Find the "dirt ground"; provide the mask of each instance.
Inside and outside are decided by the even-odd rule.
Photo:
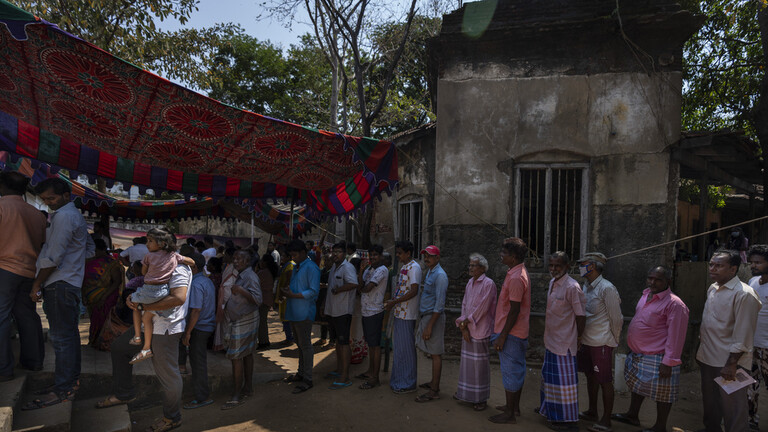
[[[331,381],[322,377],[335,368],[333,350],[318,350],[315,355],[314,388],[299,395],[290,394],[294,386],[278,381],[255,385],[255,395],[240,407],[226,411],[219,409],[229,395],[222,392],[213,395],[214,405],[192,410],[184,410],[181,431],[337,431],[360,430],[368,431],[417,430],[443,431],[464,430],[502,430],[509,427],[524,431],[547,430],[545,419],[532,411],[539,403],[540,374],[538,365],[529,367],[521,404],[522,414],[517,425],[495,425],[486,419],[496,413],[493,407],[504,402],[504,393],[498,364],[492,364],[492,389],[488,410],[476,412],[469,406],[460,404],[451,397],[455,391],[459,369],[459,358],[449,358],[444,361],[440,400],[418,404],[414,400],[418,393],[395,396],[388,387],[388,373],[381,374],[383,385],[370,390],[361,390],[356,387],[362,382],[356,379],[353,386],[339,390],[329,390]],[[680,399],[673,407],[669,424],[670,430],[694,431],[702,428],[699,378],[697,373],[686,373],[682,378]],[[295,347],[269,350],[258,353],[289,371],[295,371],[297,363]],[[134,431],[142,431],[163,414],[161,407],[157,405],[131,413]],[[655,404],[646,400],[640,416],[643,427],[650,427],[655,421]],[[431,364],[425,357],[419,357],[419,383],[429,381]],[[629,404],[629,394],[618,393],[616,399],[614,412],[624,412]],[[584,377],[580,375],[580,407],[583,411],[587,406],[587,397]],[[279,341],[283,339],[277,323],[271,320],[272,341]],[[614,422],[614,431],[637,431],[642,429]],[[352,366],[350,374],[355,375],[367,370],[367,359],[365,364]],[[591,423],[582,422],[581,429],[585,430]],[[185,394],[185,401],[192,398]]]

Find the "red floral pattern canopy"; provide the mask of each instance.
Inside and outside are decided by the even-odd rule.
[[[312,129],[231,107],[189,90],[122,60],[4,1],[0,1],[0,35],[0,149],[74,171],[149,188],[221,197],[293,200],[303,202],[310,211],[330,215],[347,214],[367,204],[382,191],[390,192],[397,182],[397,156],[392,143]]]

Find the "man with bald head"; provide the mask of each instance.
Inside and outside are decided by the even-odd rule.
[[[649,270],[646,282],[646,288],[637,304],[635,314],[628,328],[627,342],[631,352],[627,355],[624,374],[628,387],[632,393],[628,412],[613,415],[613,419],[639,427],[639,411],[646,396],[657,403],[657,422],[649,429],[660,432],[666,431],[666,426],[672,403],[678,399],[681,358],[688,322],[689,310],[681,299],[671,292],[671,271],[665,267],[659,266]]]
[[[21,342],[20,363],[23,368],[31,370],[42,370],[44,352],[42,326],[35,304],[29,296],[36,270],[36,261],[45,240],[46,218],[40,211],[25,202],[23,198],[30,180],[17,172],[5,172],[0,174],[0,237],[4,240],[0,253],[0,382],[12,379],[15,363],[10,338],[10,316],[16,321]]]

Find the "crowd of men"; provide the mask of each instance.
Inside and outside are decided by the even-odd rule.
[[[619,291],[602,275],[609,260],[599,252],[588,253],[576,260],[583,285],[570,276],[571,260],[565,252],[556,252],[547,258],[551,279],[547,287],[542,376],[538,412],[553,430],[578,430],[579,419],[590,422],[589,431],[609,432],[614,420],[640,426],[639,411],[646,397],[656,402],[656,423],[646,430],[666,431],[672,404],[678,399],[682,351],[688,327],[689,310],[671,290],[672,272],[661,265],[651,269],[627,331],[628,353],[623,374],[631,393],[630,404],[624,412],[614,412],[613,358],[621,338],[623,321]],[[90,236],[84,218],[70,200],[70,186],[59,178],[40,181],[35,191],[52,212],[48,217],[22,200],[29,180],[17,173],[1,173],[0,178],[0,236],[5,240],[0,255],[0,382],[12,379],[15,362],[10,345],[10,316],[17,324],[21,345],[19,365],[26,370],[42,370],[44,352],[41,325],[34,302],[43,301],[55,357],[54,382],[23,409],[38,409],[72,399],[79,387],[80,359],[79,319],[84,262],[95,251],[92,236],[106,235],[98,228]],[[424,390],[415,400],[422,403],[440,399],[446,321],[445,307],[449,278],[440,264],[441,250],[433,244],[420,251],[424,268],[415,260],[413,243],[399,240],[394,247],[400,266],[392,282],[391,296],[386,297],[391,277],[381,245],[371,246],[368,261],[352,260],[344,241],[331,246],[326,291],[321,317],[328,321],[335,337],[336,368],[326,376],[333,391],[350,387],[351,329],[356,307],[360,309],[364,337],[369,349],[369,365],[358,388],[366,390],[380,385],[383,322],[391,314],[393,362],[388,384],[396,395]],[[716,250],[708,265],[713,284],[708,288],[696,358],[700,370],[704,424],[707,431],[745,431],[758,425],[758,393],[760,380],[768,382],[768,309],[760,300],[768,298],[768,245],[754,245],[746,255],[754,277],[746,284],[736,276],[743,259],[738,250]],[[168,312],[153,317],[152,362],[163,391],[163,418],[151,430],[168,430],[180,426],[182,381],[179,366],[179,346],[189,346],[195,399],[183,407],[194,408],[210,404],[205,347],[217,328],[217,296],[206,274],[207,263],[218,253],[208,237],[197,248],[181,252],[194,260],[194,266],[178,265],[171,278],[167,297],[139,309]],[[496,302],[487,302],[485,349],[498,352],[506,402],[490,420],[496,423],[516,423],[525,375],[532,288],[525,264],[528,249],[522,239],[510,237],[500,246],[500,261],[509,267]],[[312,327],[317,320],[322,275],[317,252],[298,239],[285,246],[288,258],[277,253],[271,243],[267,253],[288,272],[275,296],[285,299],[284,319],[299,350],[299,370],[285,380],[294,383],[293,393],[302,393],[314,387]],[[136,334],[131,327],[111,344],[114,390],[98,407],[128,403],[136,398],[130,361],[139,348],[129,342]],[[252,270],[253,254],[245,250],[234,253],[231,267],[236,279],[231,292],[242,291],[257,308],[265,301]],[[251,393],[255,338],[247,345],[236,345],[242,352],[232,357],[237,397]],[[485,286],[485,297],[497,297],[494,281],[481,279],[488,265],[484,257],[474,254],[470,261],[471,286]],[[417,350],[431,359],[431,380],[420,385],[417,381]],[[750,373],[758,382],[727,393],[717,381],[734,382],[743,371]],[[580,370],[587,377],[588,409],[579,411],[577,374]],[[141,240],[120,255],[130,265],[147,249]],[[479,320],[461,318],[455,323],[469,342],[468,326],[477,331]],[[486,396],[473,407],[484,410]],[[251,318],[265,325],[256,312]],[[127,299],[129,308],[139,307]]]

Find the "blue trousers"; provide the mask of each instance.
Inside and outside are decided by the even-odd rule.
[[[16,323],[20,339],[20,363],[24,368],[33,369],[41,367],[44,359],[44,343],[40,316],[37,313],[35,304],[29,297],[33,280],[2,269],[0,269],[0,376],[8,377],[13,375],[15,363],[10,337],[11,331],[11,316]]]
[[[55,359],[54,392],[63,394],[71,391],[79,378],[81,369],[81,353],[79,329],[78,330],[79,308],[81,296],[81,288],[62,281],[57,281],[46,286],[43,290],[43,307],[50,326],[49,336],[55,353]]]

